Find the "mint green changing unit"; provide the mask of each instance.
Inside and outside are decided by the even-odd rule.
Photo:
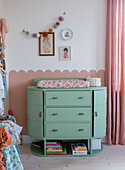
[[[56,88],[52,89],[52,88],[47,89],[43,88],[37,88],[36,86],[37,82],[45,79],[36,79],[31,86],[28,87],[27,92],[28,128],[28,135],[35,139],[38,139],[42,141],[42,147],[40,148],[34,146],[32,142],[31,149],[32,153],[38,156],[46,156],[46,141],[60,141],[66,143],[68,148],[68,155],[57,155],[60,156],[74,156],[71,151],[70,144],[77,141],[80,142],[85,140],[85,141],[89,140],[89,149],[86,155],[76,155],[79,156],[94,156],[100,154],[103,148],[102,146],[101,149],[93,150],[92,145],[92,139],[100,139],[106,135],[106,125],[107,91],[107,87],[100,87],[78,88],[59,88],[61,89]]]

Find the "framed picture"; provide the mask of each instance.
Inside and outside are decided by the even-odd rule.
[[[55,43],[54,38],[54,33],[49,33],[48,31],[48,36],[46,37],[44,37],[42,32],[38,33],[40,34],[39,41],[39,56],[54,56],[55,54],[55,46],[54,41]]]
[[[59,48],[60,52],[60,56],[59,60],[62,61],[67,61],[71,60],[71,46],[60,46],[60,50]]]

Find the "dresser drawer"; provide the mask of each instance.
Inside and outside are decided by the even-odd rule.
[[[46,106],[91,106],[92,102],[92,96],[91,91],[60,91],[62,92],[58,91],[54,92],[50,91],[48,92],[46,92]]]
[[[65,121],[76,122],[91,122],[91,108],[46,108],[45,120],[48,122],[61,121],[63,121],[67,122]]]
[[[27,96],[28,102],[28,104],[39,105],[43,105],[43,92],[39,91],[28,90]]]
[[[71,124],[72,123],[68,124],[48,124],[50,123],[46,124],[46,137],[51,138],[75,138],[73,139],[78,138],[84,138],[91,137],[91,125],[90,123],[86,123],[82,124],[83,123],[75,124],[77,123]]]
[[[27,106],[28,114],[28,120],[39,121],[43,121],[43,110],[42,106],[33,105],[29,105]]]

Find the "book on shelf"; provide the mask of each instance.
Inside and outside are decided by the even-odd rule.
[[[92,139],[92,150],[100,150],[102,148],[101,143],[101,139],[99,138],[95,139]],[[88,139],[88,151],[90,148],[90,141]]]
[[[59,142],[55,141],[47,141],[46,144],[57,144]]]
[[[51,151],[53,150],[49,151],[48,150],[45,152],[50,153],[61,153],[63,151],[61,150],[55,150]]]
[[[46,155],[66,155],[67,153],[66,147],[64,147],[61,152],[55,152],[57,151],[53,152],[47,152]]]
[[[62,152],[64,150],[61,149],[57,150],[59,149],[55,150],[46,150],[47,153],[53,152],[51,153],[56,152]]]
[[[78,145],[76,144],[71,144],[72,154],[75,155],[87,155],[87,147],[85,146],[81,147],[81,145],[78,149]],[[79,148],[81,150],[78,150]]]
[[[80,148],[86,148],[86,147],[85,143],[76,143],[77,147]]]
[[[60,147],[60,143],[56,142],[47,142],[46,145],[46,147],[53,147],[51,146],[56,147]]]
[[[56,147],[58,148],[54,147],[52,148],[46,148],[46,151],[49,152],[55,152],[53,151],[61,152],[62,151],[62,147]]]
[[[46,148],[60,148],[61,147],[60,143],[58,146],[52,146],[54,145],[46,146]]]
[[[76,143],[75,145],[74,143],[75,151],[87,151],[87,148],[85,144],[83,143]]]
[[[75,151],[87,151],[87,148],[77,148],[75,145]]]

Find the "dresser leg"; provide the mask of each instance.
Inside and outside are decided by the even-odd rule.
[[[91,141],[89,142],[90,146],[89,145],[90,148],[90,154],[92,154],[92,139],[88,139]]]
[[[44,154],[46,157],[46,139],[44,139]]]

